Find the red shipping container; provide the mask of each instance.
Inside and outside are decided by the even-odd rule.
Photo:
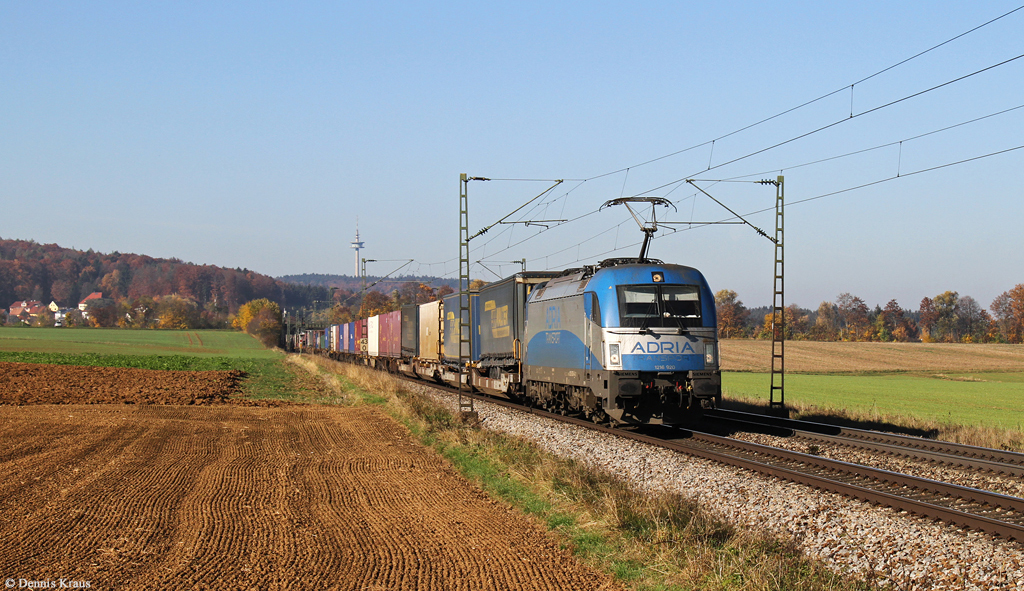
[[[381,357],[401,357],[401,310],[379,315],[379,342],[378,355]]]
[[[356,343],[355,352],[359,354],[366,354],[367,350],[367,345],[366,341],[367,333],[367,319],[362,319],[355,321],[356,337]]]

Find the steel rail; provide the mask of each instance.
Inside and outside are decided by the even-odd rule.
[[[965,468],[983,470],[1017,476],[1024,476],[1024,454],[1015,452],[895,434],[755,414],[736,411],[716,410],[705,413],[708,417],[744,423],[788,429],[797,437],[848,446],[852,446]]]

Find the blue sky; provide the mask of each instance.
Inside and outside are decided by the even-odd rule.
[[[1024,58],[876,111],[869,110],[1024,54],[1024,9],[849,89],[851,84],[1020,6],[1011,2],[541,3],[98,3],[8,2],[0,5],[0,197],[6,209],[0,235],[101,251],[134,252],[277,274],[353,272],[352,242],[357,216],[371,275],[386,273],[410,258],[414,274],[457,275],[459,174],[508,179],[568,179],[514,219],[581,219],[561,225],[499,226],[471,244],[474,277],[491,280],[519,269],[507,261],[527,258],[529,269],[557,269],[638,253],[639,230],[622,207],[595,212],[607,199],[635,195],[667,197],[678,209],[658,211],[661,221],[718,221],[730,214],[679,179],[697,178],[708,192],[742,215],[774,206],[774,188],[748,183],[711,183],[716,179],[786,177],[786,301],[811,308],[846,291],[883,306],[891,298],[915,310],[922,298],[953,289],[982,303],[1024,281],[1023,149],[923,173],[909,173],[1024,145],[1024,108],[924,137],[910,138],[1024,104]],[[746,226],[718,225],[660,233],[650,255],[703,270],[713,289],[732,288],[750,306],[771,303],[773,245]],[[551,186],[550,182],[494,181],[470,183],[470,227],[478,231]],[[710,144],[706,142],[844,87],[829,98]],[[724,166],[726,162],[833,123],[824,131]],[[887,147],[810,166],[800,164],[895,142]],[[772,233],[772,212],[749,215],[752,223]],[[799,201],[896,176],[901,178],[807,202]],[[698,147],[646,165],[635,165],[694,146]]]

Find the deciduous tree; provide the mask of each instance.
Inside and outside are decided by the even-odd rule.
[[[931,298],[926,297],[920,302],[919,317],[919,326],[921,334],[921,340],[924,342],[933,342],[932,331],[938,318],[938,314]]]
[[[738,297],[737,293],[731,290],[723,289],[715,294],[716,313],[718,321],[720,338],[733,338],[742,336],[743,328],[748,316],[748,311]]]
[[[832,341],[839,340],[842,326],[842,320],[837,306],[831,302],[825,301],[820,304],[817,310],[815,324],[809,331],[809,337],[815,340]]]
[[[103,299],[91,300],[86,311],[89,325],[95,327],[116,327],[118,320],[118,307],[114,301],[109,299]]]
[[[353,317],[349,308],[340,304],[336,304],[329,310],[328,319],[329,324],[345,324],[352,321]]]
[[[958,303],[958,325],[961,342],[987,342],[992,321],[991,317],[972,296],[963,296]]]
[[[844,327],[844,339],[853,341],[866,340],[869,325],[868,308],[864,301],[860,298],[847,293],[842,293],[837,298],[836,302]]]
[[[390,311],[391,299],[379,292],[375,291],[368,291],[364,296],[360,306],[359,315],[360,318],[368,318],[372,316],[381,314]]]
[[[755,336],[761,339],[771,339],[775,336],[781,336],[786,340],[793,340],[799,337],[806,335],[808,322],[809,317],[802,312],[794,303],[788,307],[783,309],[784,331],[780,333],[776,314],[773,312],[766,314],[761,328]]]
[[[246,303],[239,307],[238,313],[234,319],[232,325],[256,337],[268,347],[277,345],[282,329],[282,313],[277,303],[265,298],[260,298]]]
[[[1024,342],[1024,284],[1019,284],[1012,289],[997,296],[991,305],[990,309],[999,328],[1000,336],[1008,343],[1019,343]]]
[[[270,347],[277,345],[281,334],[282,326],[282,320],[280,310],[274,305],[262,308],[250,322],[246,330],[250,334],[256,336],[265,346]]]
[[[959,313],[959,293],[951,291],[947,291],[936,296],[932,299],[936,316],[935,325],[932,332],[935,340],[941,342],[957,342],[961,339]]]
[[[32,326],[45,327],[50,327],[54,326],[55,320],[54,314],[48,309],[44,309],[33,319]]]
[[[183,330],[198,327],[199,319],[198,307],[193,300],[177,295],[161,296],[157,303],[157,327],[164,329],[174,329]]]

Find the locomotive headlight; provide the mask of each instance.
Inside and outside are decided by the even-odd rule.
[[[708,341],[705,345],[705,366],[714,366],[716,361],[715,350],[715,344]]]
[[[609,344],[609,365],[620,365],[620,347],[618,343]]]

